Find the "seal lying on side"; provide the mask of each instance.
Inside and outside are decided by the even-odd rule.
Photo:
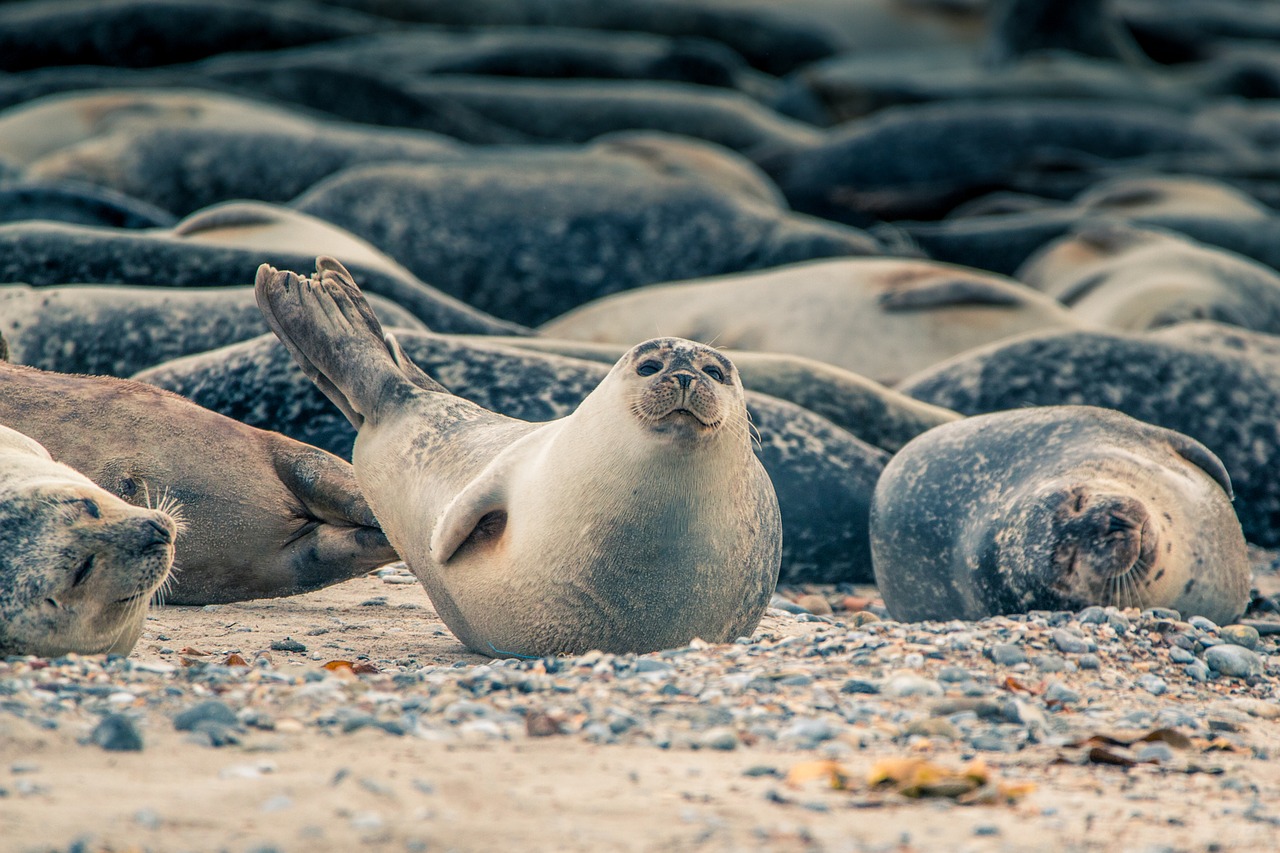
[[[973,347],[1037,329],[1081,327],[1081,323],[1057,302],[1015,281],[971,269],[921,260],[894,258],[849,258],[810,262],[757,272],[649,286],[597,300],[544,324],[539,330],[547,336],[598,342],[631,343],[650,334],[675,335],[734,349],[793,354],[823,361],[883,383],[894,383],[914,372]]]
[[[269,332],[254,300],[252,287],[184,288],[76,285],[35,288],[24,285],[0,285],[0,333],[9,337],[13,362],[56,372],[126,377],[153,365],[193,353],[214,349]],[[391,327],[424,328],[417,318],[390,300],[369,295],[378,317]]]
[[[181,604],[199,604],[296,594],[341,581],[397,559],[360,493],[350,466],[341,459],[278,434],[262,431],[202,408],[174,394],[138,383],[102,377],[71,376],[0,363],[0,421],[38,440],[61,461],[81,471],[102,488],[132,503],[150,505],[163,498],[180,507],[185,527],[177,547],[175,584],[169,601]]]
[[[345,268],[322,256],[313,280],[263,265],[255,282],[264,316],[302,368],[359,430],[353,457],[360,486],[398,551],[423,583],[442,619],[469,648],[493,656],[535,656],[588,651],[641,652],[685,644],[695,636],[718,643],[752,633],[775,586],[781,555],[781,524],[773,486],[751,449],[744,393],[733,364],[710,348],[675,339],[658,339],[633,348],[570,417],[539,425],[497,415],[451,394],[419,369],[381,328]]]
[[[1210,319],[1271,333],[1280,331],[1280,273],[1253,260],[1172,233],[1117,223],[1098,223],[1046,245],[1030,257],[1015,277],[1061,301],[1088,324],[1139,331],[1196,319]]]
[[[1054,406],[977,416],[939,427],[911,442],[890,461],[877,487],[872,508],[872,549],[877,583],[890,614],[902,621],[968,619],[1035,610],[1077,610],[1092,604],[1142,608],[1167,607],[1228,625],[1242,613],[1249,597],[1251,571],[1241,527],[1232,508],[1230,480],[1220,461],[1205,446],[1176,432],[1142,423],[1118,412],[1094,407]]]
[[[967,415],[1031,406],[1082,404],[1114,408],[1142,421],[1174,430],[1203,443],[1222,461],[1230,475],[1236,496],[1235,508],[1248,540],[1264,547],[1280,546],[1280,405],[1280,363],[1237,350],[1182,341],[1164,335],[1099,332],[1040,332],[977,349],[927,369],[903,382],[898,389],[914,397]]]
[[[0,426],[0,654],[56,656],[71,652],[128,654],[141,635],[149,601],[169,576],[174,557],[175,520],[162,511],[131,506],[97,486],[79,472],[54,461],[38,442],[5,426]]]

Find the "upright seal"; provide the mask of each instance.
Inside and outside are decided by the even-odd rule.
[[[536,656],[587,651],[642,652],[685,644],[695,637],[719,643],[751,633],[763,613],[776,582],[782,550],[779,511],[771,481],[752,452],[742,384],[732,363],[711,348],[674,338],[643,342],[625,355],[572,415],[540,425],[501,416],[450,394],[406,357],[394,338],[384,333],[347,271],[334,259],[321,257],[312,279],[262,265],[255,286],[265,318],[305,372],[360,431],[352,454],[358,482],[393,545],[423,583],[442,619],[468,647],[492,656]]]

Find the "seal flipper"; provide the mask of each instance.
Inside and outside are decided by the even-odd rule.
[[[337,260],[323,256],[317,258],[315,277],[307,278],[262,264],[255,279],[255,297],[267,323],[305,373],[359,430],[391,383],[409,383],[418,388],[426,374],[414,366],[415,375],[411,378],[402,364],[413,364],[400,352],[398,361],[389,349],[381,325],[348,272]],[[436,383],[434,388],[425,390],[445,390]]]
[[[1229,474],[1220,459],[1202,443],[1181,433],[1167,429],[1167,437],[1173,450],[1179,455],[1202,470],[1212,479],[1219,484],[1230,500],[1234,500],[1234,493]]]
[[[544,424],[511,443],[489,462],[476,478],[454,496],[438,518],[431,537],[430,552],[441,565],[447,564],[474,534],[479,534],[487,540],[501,535],[506,525],[513,460],[518,456],[520,465],[526,465],[531,445],[549,435]]]
[[[987,282],[970,279],[938,280],[934,279],[902,284],[881,294],[878,301],[881,308],[887,311],[909,311],[954,306],[1015,306],[1021,303],[1016,294]]]

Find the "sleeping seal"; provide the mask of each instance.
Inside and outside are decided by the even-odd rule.
[[[1092,604],[1142,608],[1166,607],[1226,624],[1236,620],[1248,602],[1251,574],[1245,541],[1232,506],[1230,480],[1220,461],[1205,446],[1176,432],[1142,423],[1118,412],[1094,407],[1054,406],[1003,412],[969,418],[936,428],[909,443],[887,465],[873,498],[871,537],[876,580],[890,614],[903,621],[968,619],[1033,610],[1077,610]]]
[[[170,575],[177,525],[172,517],[163,511],[132,506],[97,486],[79,472],[54,461],[38,442],[8,427],[0,426],[0,654],[56,656],[71,652],[128,654],[140,636],[149,602]]]
[[[642,652],[684,644],[695,637],[721,643],[752,632],[772,595],[781,559],[781,528],[777,501],[769,478],[752,453],[743,389],[732,362],[708,347],[676,339],[657,339],[634,347],[569,417],[539,425],[501,416],[448,393],[405,356],[393,337],[384,333],[344,267],[322,256],[312,279],[262,265],[255,283],[265,318],[304,371],[360,431],[352,455],[359,484],[392,542],[425,587],[442,619],[470,649],[493,656],[536,656],[587,651]]]
[[[201,604],[296,594],[341,581],[397,559],[360,493],[350,466],[341,459],[278,434],[256,429],[205,409],[181,397],[147,385],[104,377],[70,376],[0,362],[0,421],[40,441],[56,459],[77,469],[107,491],[131,503],[151,506],[162,498],[180,508],[185,530],[177,543],[175,583],[168,601],[178,604]]]

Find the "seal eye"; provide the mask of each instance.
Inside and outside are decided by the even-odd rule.
[[[642,376],[649,376],[655,374],[661,370],[662,366],[659,362],[652,360],[648,360],[639,365],[636,372]]]
[[[714,365],[709,365],[702,370],[715,381],[723,383],[724,381],[724,375],[722,370],[718,367]]]

